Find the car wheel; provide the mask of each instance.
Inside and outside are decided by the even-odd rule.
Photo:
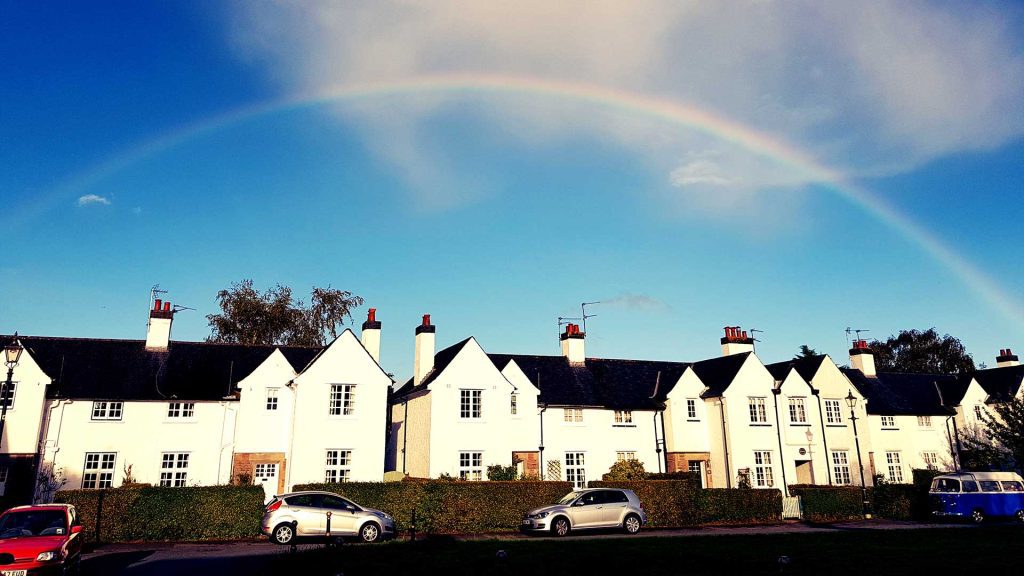
[[[984,522],[985,518],[983,511],[979,509],[975,509],[971,514],[971,521],[976,524],[980,524]]]
[[[293,524],[287,523],[281,523],[275,527],[271,535],[271,540],[277,544],[285,545],[287,544],[291,544],[295,537],[295,528]]]
[[[563,517],[557,517],[552,524],[551,529],[554,535],[560,537],[566,536],[571,530],[570,524],[567,518]]]
[[[363,542],[370,543],[378,541],[381,536],[381,530],[378,524],[374,522],[367,522],[360,530],[360,537]]]
[[[639,517],[635,514],[629,514],[625,519],[623,523],[623,528],[627,534],[635,534],[639,532],[641,528],[642,523]]]

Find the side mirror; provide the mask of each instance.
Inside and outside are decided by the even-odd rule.
[[[584,506],[586,503],[581,499],[578,500],[573,503],[574,508],[575,507],[580,506]]]
[[[78,525],[76,525],[71,527],[70,532],[72,535],[81,533],[82,529],[82,526]]]

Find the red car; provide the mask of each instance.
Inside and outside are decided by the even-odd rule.
[[[82,543],[81,529],[74,506],[67,504],[49,504],[33,506],[22,506],[9,509],[0,516],[0,576],[27,576],[77,573],[80,567]]]

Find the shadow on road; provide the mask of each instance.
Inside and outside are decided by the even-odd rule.
[[[83,560],[82,565],[82,571],[83,575],[96,576],[103,575],[118,574],[129,566],[145,559],[152,555],[156,551],[152,550],[141,550],[116,553],[111,553]]]

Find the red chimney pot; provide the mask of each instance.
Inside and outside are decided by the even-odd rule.
[[[370,322],[374,322],[375,320],[375,315],[376,309],[374,308],[370,308],[369,307],[367,320]]]
[[[424,326],[429,326],[430,324],[430,314],[425,314],[423,315],[422,324]]]
[[[154,306],[153,310],[160,310],[161,308],[162,300],[160,299],[155,299]]]
[[[171,310],[171,304],[168,300],[168,302],[165,302],[164,305],[163,310],[166,312],[170,312]]]

